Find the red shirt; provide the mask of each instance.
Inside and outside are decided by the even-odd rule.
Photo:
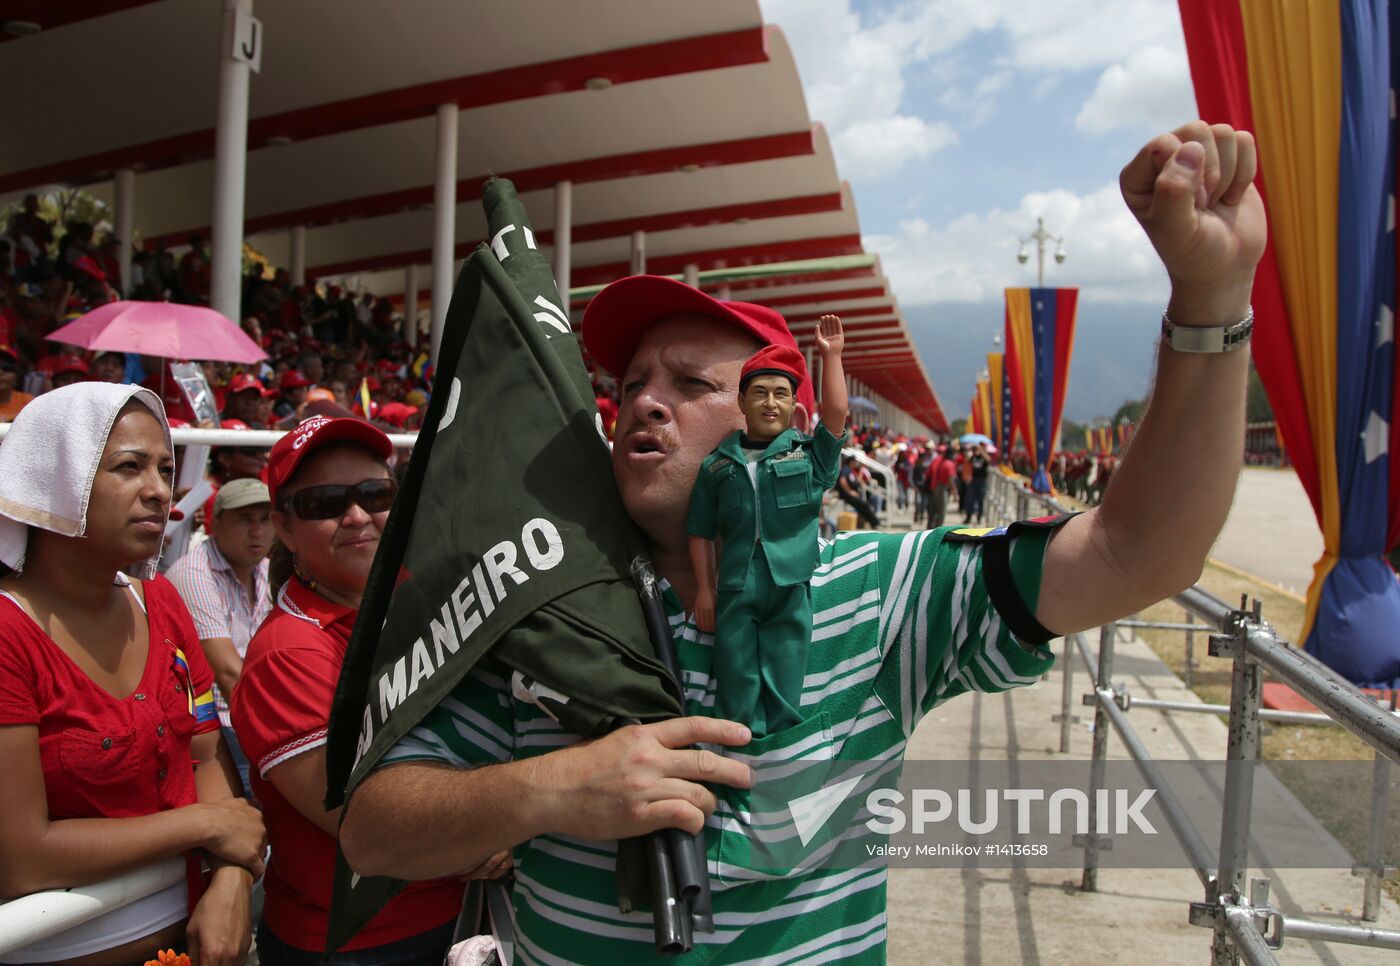
[[[930,475],[934,488],[950,486],[957,471],[954,461],[946,457],[940,457],[935,461],[933,471]]]
[[[230,702],[234,729],[252,766],[250,776],[254,794],[262,804],[272,856],[264,881],[265,894],[264,917],[276,936],[293,947],[318,952],[324,948],[334,875],[336,842],[289,803],[266,778],[268,771],[291,758],[325,744],[331,703],[357,612],[330,602],[292,578],[278,595],[276,606],[249,643],[241,677]],[[465,884],[458,879],[409,884],[343,949],[352,950],[382,945],[435,929],[459,915]]]
[[[146,667],[134,693],[118,699],[96,684],[13,600],[0,596],[0,725],[36,725],[50,819],[140,816],[195,803],[197,799],[190,745],[193,735],[218,729],[211,691],[213,676],[204,656],[190,616],[174,587],[161,575],[144,583],[149,637]],[[188,671],[177,663],[177,649],[182,652]],[[197,697],[192,713],[191,684]]]

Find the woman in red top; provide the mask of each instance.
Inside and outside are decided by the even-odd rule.
[[[272,849],[257,945],[262,966],[316,966],[326,942],[340,810],[325,810],[325,744],[331,703],[360,600],[397,487],[387,463],[393,448],[387,436],[361,419],[317,416],[300,424],[272,447],[268,469],[274,525],[283,546],[274,551],[272,581],[277,605],[250,642],[240,680],[230,703],[234,728],[251,764],[253,793],[263,805]],[[333,957],[330,962],[434,966],[442,962],[463,897],[464,884],[456,879],[410,884]],[[510,857],[504,852],[472,875],[503,870]]]
[[[8,898],[39,891],[90,884],[185,854],[192,875],[149,897],[0,958],[0,962],[65,962],[99,966],[151,959],[158,948],[186,948],[200,965],[242,963],[250,942],[250,884],[262,868],[263,828],[258,812],[233,794],[238,782],[212,713],[211,675],[189,615],[172,586],[155,573],[170,504],[173,463],[169,434],[160,401],[146,389],[102,383],[80,383],[39,396],[17,419],[0,452],[0,760],[6,765],[0,792],[0,896]],[[205,857],[213,870],[207,886],[199,872]]]

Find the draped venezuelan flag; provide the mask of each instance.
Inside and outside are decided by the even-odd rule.
[[[1135,430],[1135,423],[1125,420],[1118,424],[1116,428],[1117,436],[1117,441],[1120,449],[1127,446],[1131,439]]]
[[[1000,416],[1000,430],[1001,436],[1005,443],[1001,456],[1003,462],[1010,462],[1010,456],[1016,440],[1016,435],[1013,414],[1013,409],[1010,374],[1010,366],[1005,364],[1005,357],[1003,353],[1001,369],[1002,373],[1000,394],[1002,401],[1002,406]]]
[[[988,433],[1000,453],[1004,454],[1009,448],[1009,442],[1004,435],[1005,384],[1004,361],[1004,353],[987,353],[989,379],[988,384],[990,396],[989,414],[990,418],[990,429]]]
[[[1384,687],[1400,685],[1400,587],[1381,555],[1400,541],[1400,462],[1389,457],[1400,440],[1400,394],[1395,393],[1395,281],[1394,206],[1396,151],[1392,96],[1400,66],[1400,11],[1378,0],[1315,0],[1288,4],[1272,0],[1179,0],[1198,103],[1203,117],[1253,131],[1259,145],[1261,190],[1269,213],[1270,239],[1256,277],[1254,358],[1275,413],[1278,430],[1323,530],[1325,552],[1315,567],[1303,633],[1305,649],[1357,684]]]
[[[973,430],[992,438],[993,432],[993,413],[989,380],[980,380],[976,381],[976,390],[973,400],[974,410],[977,415],[980,428]]]
[[[1042,493],[1052,492],[1047,467],[1058,444],[1059,429],[1067,384],[1077,308],[1078,288],[1011,288],[1006,290],[1006,352],[1005,367],[1009,374],[1014,426],[1026,443],[1034,465],[1032,490]]]

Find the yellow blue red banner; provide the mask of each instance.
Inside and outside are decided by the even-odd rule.
[[[1393,94],[1400,65],[1400,10],[1376,0],[1310,0],[1291,4],[1270,0],[1179,0],[1198,105],[1204,118],[1253,131],[1259,146],[1260,186],[1268,211],[1270,240],[1256,277],[1254,357],[1286,449],[1315,510],[1326,547],[1309,590],[1303,638],[1307,650],[1355,683],[1380,687],[1400,685],[1400,587],[1382,555],[1400,542],[1400,463],[1391,458],[1400,437],[1400,394],[1396,394],[1394,196],[1397,164]]]
[[[1047,468],[1058,445],[1059,429],[1067,385],[1077,310],[1078,288],[1010,288],[1005,291],[1006,305],[1005,321],[1006,339],[1005,367],[1008,373],[1014,425],[1029,450],[1033,464],[1032,490],[1043,493],[1052,492]]]

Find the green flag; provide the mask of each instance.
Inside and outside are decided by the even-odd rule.
[[[653,649],[629,569],[643,542],[621,503],[586,368],[549,266],[537,248],[528,220],[509,180],[491,179],[483,191],[491,241],[471,254],[459,275],[447,315],[433,395],[402,489],[387,522],[350,641],[329,721],[327,807],[338,806],[393,745],[449,694],[465,673],[487,654],[567,728],[583,736],[600,735],[627,720],[658,721],[682,712]],[[398,890],[397,880],[351,876],[340,858],[327,949],[340,947]]]

